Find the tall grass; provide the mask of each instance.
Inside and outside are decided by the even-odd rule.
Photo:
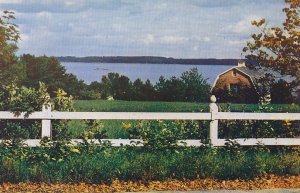
[[[235,149],[225,148],[215,149],[206,147],[200,148],[192,148],[178,149],[174,151],[167,150],[163,151],[149,152],[138,149],[125,148],[98,150],[91,153],[87,152],[82,152],[78,154],[73,154],[66,159],[61,161],[35,162],[20,158],[0,157],[0,182],[22,182],[26,181],[41,182],[86,182],[90,183],[109,182],[116,179],[125,181],[130,180],[141,180],[145,181],[152,180],[186,179],[209,178],[213,178],[221,180],[226,179],[251,179],[269,174],[284,175],[300,175],[300,164],[299,151],[291,151],[259,149]]]

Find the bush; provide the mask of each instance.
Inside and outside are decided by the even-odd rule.
[[[219,137],[228,139],[245,138],[268,138],[291,137],[291,138],[300,136],[299,121],[294,121],[286,120],[282,121],[272,120],[228,120],[224,121],[219,121]],[[256,112],[273,112],[272,104],[263,103],[259,105],[259,110]],[[225,108],[223,108],[223,111],[230,111],[230,104]]]
[[[11,111],[17,115],[22,112],[26,112],[27,117],[31,113],[35,111],[41,111],[44,104],[51,103],[54,110],[69,111],[73,111],[73,106],[72,97],[67,97],[65,92],[60,89],[56,92],[56,97],[52,99],[49,98],[49,94],[47,92],[47,86],[41,82],[38,89],[22,87],[19,87],[12,83],[9,85],[0,87],[0,101],[1,99],[0,108],[1,111]],[[11,139],[14,141],[19,141],[26,138],[31,138],[35,139],[40,137],[41,131],[41,121],[31,120],[0,120],[0,127],[2,128],[0,131],[0,139]],[[63,128],[67,121],[53,121],[53,135],[55,139],[60,133],[61,128]]]
[[[151,150],[172,149],[178,146],[178,140],[191,139],[203,139],[201,140],[207,139],[208,129],[207,122],[203,121],[202,122],[198,121],[143,121],[133,125],[129,124],[122,125],[126,129],[128,129],[129,137],[132,139],[142,139],[144,147]]]

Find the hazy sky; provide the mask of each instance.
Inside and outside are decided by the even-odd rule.
[[[0,10],[14,10],[18,19],[14,21],[19,25],[22,39],[19,43],[19,54],[28,53],[39,55],[64,56],[68,55],[81,56],[114,56],[118,55],[129,56],[143,55],[162,56],[180,58],[239,58],[243,48],[251,33],[257,31],[250,23],[252,19],[266,18],[270,25],[280,25],[284,19],[282,9],[285,5],[283,0],[0,0]]]

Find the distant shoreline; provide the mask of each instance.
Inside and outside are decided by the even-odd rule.
[[[129,63],[136,64],[136,63],[143,64],[179,64],[186,65],[184,64],[205,65],[229,65],[227,66],[237,65],[239,59],[217,59],[213,58],[201,59],[180,59],[163,57],[149,56],[90,56],[84,57],[66,56],[63,56],[59,57],[55,57],[61,62],[72,62],[93,63]]]

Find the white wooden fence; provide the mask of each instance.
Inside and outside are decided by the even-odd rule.
[[[31,119],[42,120],[42,128],[41,137],[47,137],[51,138],[52,129],[51,126],[51,120],[74,119],[89,119],[112,120],[210,120],[209,136],[210,142],[212,146],[224,146],[227,140],[218,138],[218,120],[288,120],[292,121],[296,120],[300,120],[300,113],[256,113],[234,112],[218,112],[218,108],[216,104],[216,99],[213,95],[209,106],[210,112],[205,113],[201,112],[193,113],[170,113],[134,112],[65,112],[51,111],[51,106],[47,105],[44,105],[43,110],[39,112],[34,112],[27,116],[26,113],[21,113],[20,115],[16,115],[12,112],[0,111],[0,119]],[[261,144],[268,145],[300,146],[300,138],[239,138],[234,140],[242,146],[249,146]],[[113,146],[129,145],[133,142],[142,142],[142,140],[134,139],[104,139],[100,141],[110,141]],[[178,140],[178,145],[183,144],[187,146],[199,146],[203,144],[199,140]],[[40,146],[40,139],[28,139],[24,142],[29,146]],[[72,139],[73,144],[83,141],[80,139]],[[91,139],[95,143],[99,142],[95,139]]]

